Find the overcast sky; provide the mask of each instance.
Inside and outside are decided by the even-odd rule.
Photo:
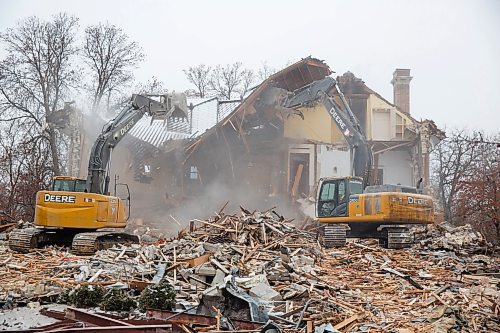
[[[33,15],[48,18],[57,12],[67,12],[80,18],[81,32],[85,26],[100,22],[108,22],[120,27],[142,46],[147,57],[136,73],[136,80],[146,81],[153,75],[165,82],[168,89],[181,91],[191,87],[185,78],[182,69],[202,63],[213,65],[240,61],[247,67],[258,69],[264,60],[272,67],[281,68],[287,63],[310,55],[323,60],[338,74],[350,71],[364,80],[367,85],[392,102],[392,86],[390,82],[394,68],[410,68],[413,79],[411,83],[411,114],[418,119],[432,119],[442,128],[458,128],[483,129],[491,133],[500,131],[500,0],[480,0],[460,1],[456,0],[408,1],[401,0],[287,1],[256,0],[248,1],[192,1],[58,0],[0,0],[0,31],[14,26],[18,20]],[[1,46],[0,58],[6,54]]]

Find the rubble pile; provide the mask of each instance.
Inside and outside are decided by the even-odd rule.
[[[175,290],[175,301],[160,310],[145,312],[148,318],[170,323],[166,318],[176,315],[175,325],[183,325],[180,315],[167,312],[170,307],[182,312],[187,324],[198,318],[215,318],[216,330],[236,330],[252,323],[273,325],[283,331],[328,332],[460,332],[498,331],[500,327],[499,256],[489,245],[468,227],[437,226],[420,232],[416,245],[411,249],[396,250],[384,249],[371,240],[356,240],[339,249],[322,249],[315,233],[298,229],[273,210],[262,212],[250,212],[242,208],[240,214],[226,214],[221,211],[209,220],[195,220],[174,239],[99,251],[93,257],[77,257],[63,249],[54,247],[17,255],[0,244],[0,305],[11,306],[32,301],[47,302],[64,290],[79,285],[94,285],[140,292],[150,286],[168,285],[169,300]]]
[[[7,234],[15,228],[20,226],[22,227],[26,224],[25,222],[21,220],[17,222],[15,221],[13,217],[6,213],[2,211],[0,211],[0,240],[4,240],[7,239]]]
[[[446,222],[431,227],[426,233],[424,239],[420,240],[420,245],[424,248],[438,250],[440,249],[460,252],[464,254],[470,254],[475,251],[482,251],[487,244],[482,234],[473,230],[470,224],[456,227]]]

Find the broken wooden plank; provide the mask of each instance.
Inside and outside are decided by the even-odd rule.
[[[223,272],[226,274],[229,274],[229,270],[224,267],[220,262],[213,258],[209,261],[213,264]]]
[[[346,326],[347,326],[357,320],[361,318],[362,317],[358,314],[356,314],[352,316],[339,323],[334,326],[335,329],[339,330]]]
[[[297,197],[297,193],[300,182],[300,181],[304,167],[304,166],[302,163],[298,165],[294,179],[291,192],[292,197],[295,198]]]

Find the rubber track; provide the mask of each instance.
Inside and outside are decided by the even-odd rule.
[[[336,226],[325,226],[324,242],[324,246],[327,248],[337,247],[341,247],[345,246],[346,242],[346,229],[342,227]]]

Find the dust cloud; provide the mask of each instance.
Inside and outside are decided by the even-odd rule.
[[[206,175],[212,175],[213,179],[203,179],[203,183],[190,186],[189,174],[185,174],[187,166],[182,164],[185,158],[185,143],[170,141],[169,145],[175,144],[168,155],[158,152],[147,158],[152,168],[150,183],[138,182],[134,177],[134,157],[128,147],[130,142],[136,139],[129,134],[113,151],[110,179],[111,194],[115,195],[114,187],[115,182],[128,184],[130,191],[130,223],[138,222],[158,230],[167,236],[174,236],[194,219],[205,220],[217,214],[225,204],[224,214],[238,214],[241,206],[249,211],[264,211],[272,209],[289,220],[299,218],[297,207],[292,205],[288,194],[281,194],[286,183],[286,170],[280,170],[286,163],[284,159],[289,147],[285,142],[278,143],[282,133],[281,125],[269,122],[265,125],[257,126],[247,135],[273,143],[252,155],[240,153],[242,142],[236,134],[226,133],[226,141],[208,143],[218,148],[206,147],[202,148],[210,153],[196,157]],[[100,118],[87,115],[84,118],[84,128],[87,147],[82,158],[82,171],[85,176],[91,147],[107,121]],[[122,198],[128,197],[124,187],[117,187],[116,195]],[[211,164],[209,172],[205,164]]]

